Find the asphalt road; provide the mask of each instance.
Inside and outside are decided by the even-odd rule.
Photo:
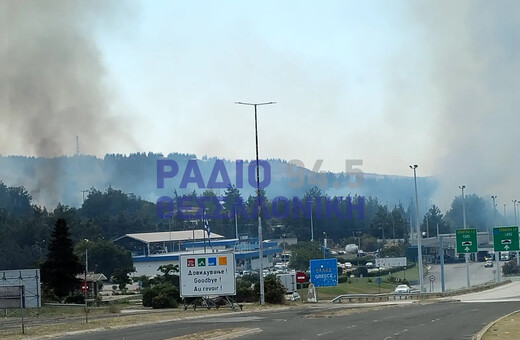
[[[503,315],[519,309],[520,293],[520,282],[515,283],[489,291],[457,297],[452,301],[421,303],[406,303],[388,306],[381,306],[368,311],[353,313],[356,309],[348,305],[320,305],[257,313],[235,312],[224,316],[178,321],[82,335],[77,334],[67,339],[128,339],[145,340],[170,339],[179,336],[188,335],[187,339],[202,339],[215,338],[218,333],[230,329],[246,331],[240,338],[255,339],[344,339],[348,338],[357,340],[372,339],[389,340],[393,339],[410,340],[469,339],[487,324]],[[220,339],[232,339],[230,335]]]
[[[457,263],[455,264],[445,264],[444,268],[445,276],[445,286],[446,290],[453,290],[467,287],[466,267],[465,263]],[[472,286],[479,285],[488,282],[494,282],[495,278],[495,274],[493,272],[497,267],[487,268],[484,267],[484,262],[469,262],[470,284]],[[435,278],[433,285],[433,292],[441,292],[441,284],[440,265],[433,265],[424,280],[424,286],[427,292],[430,292],[430,287],[431,289],[429,278],[432,274]],[[501,266],[505,262],[499,262]]]

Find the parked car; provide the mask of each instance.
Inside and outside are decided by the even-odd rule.
[[[366,264],[366,268],[374,268],[374,264],[371,262],[367,262]]]
[[[352,263],[348,262],[345,262],[344,264],[344,268],[349,269],[353,268],[352,267]]]
[[[411,289],[408,285],[404,284],[400,285],[399,285],[395,288],[394,292],[398,294],[406,293],[410,293]]]
[[[489,268],[489,267],[493,267],[493,262],[491,261],[487,261],[484,263],[484,267]]]

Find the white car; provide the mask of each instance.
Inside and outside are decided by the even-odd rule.
[[[395,288],[394,292],[398,294],[406,293],[410,293],[411,289],[408,285],[402,284],[404,285],[399,285]]]
[[[366,264],[366,268],[374,268],[374,264],[371,262],[367,262]]]
[[[352,267],[352,263],[348,262],[345,262],[344,264],[344,268],[349,269],[353,268]]]

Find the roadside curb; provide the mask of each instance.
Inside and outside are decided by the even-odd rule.
[[[520,312],[520,310],[517,310],[505,315],[498,319],[493,321],[488,324],[483,328],[476,334],[472,337],[472,340],[481,340],[484,334],[494,325],[498,322],[505,318],[506,318],[516,313]]]

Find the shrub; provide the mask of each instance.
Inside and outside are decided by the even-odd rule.
[[[150,287],[143,290],[143,299],[142,297],[143,306],[150,307],[155,309],[160,308],[177,308],[180,297],[178,288],[170,283],[162,283]]]
[[[64,302],[64,303],[75,304],[84,304],[85,302],[84,295],[78,292],[74,292],[76,293],[70,293],[69,295],[65,297]]]
[[[508,275],[519,274],[520,272],[520,266],[517,265],[516,260],[511,260],[507,262],[502,266],[502,271],[504,275]]]
[[[160,292],[159,295],[153,297],[151,302],[151,306],[153,309],[172,308],[176,308],[178,307],[178,303],[172,295],[167,293],[168,292]]]
[[[242,277],[237,278],[236,287],[236,293],[235,300],[238,302],[253,302],[259,300],[259,290],[258,292],[254,289],[255,285],[259,283],[259,276],[256,274],[252,274],[250,275],[245,275]]]
[[[338,283],[343,283],[348,282],[349,278],[349,276],[347,275],[342,275],[338,276]]]
[[[266,276],[264,282],[265,302],[275,304],[281,304],[285,303],[285,298],[286,290],[281,282],[275,275],[271,274]]]

